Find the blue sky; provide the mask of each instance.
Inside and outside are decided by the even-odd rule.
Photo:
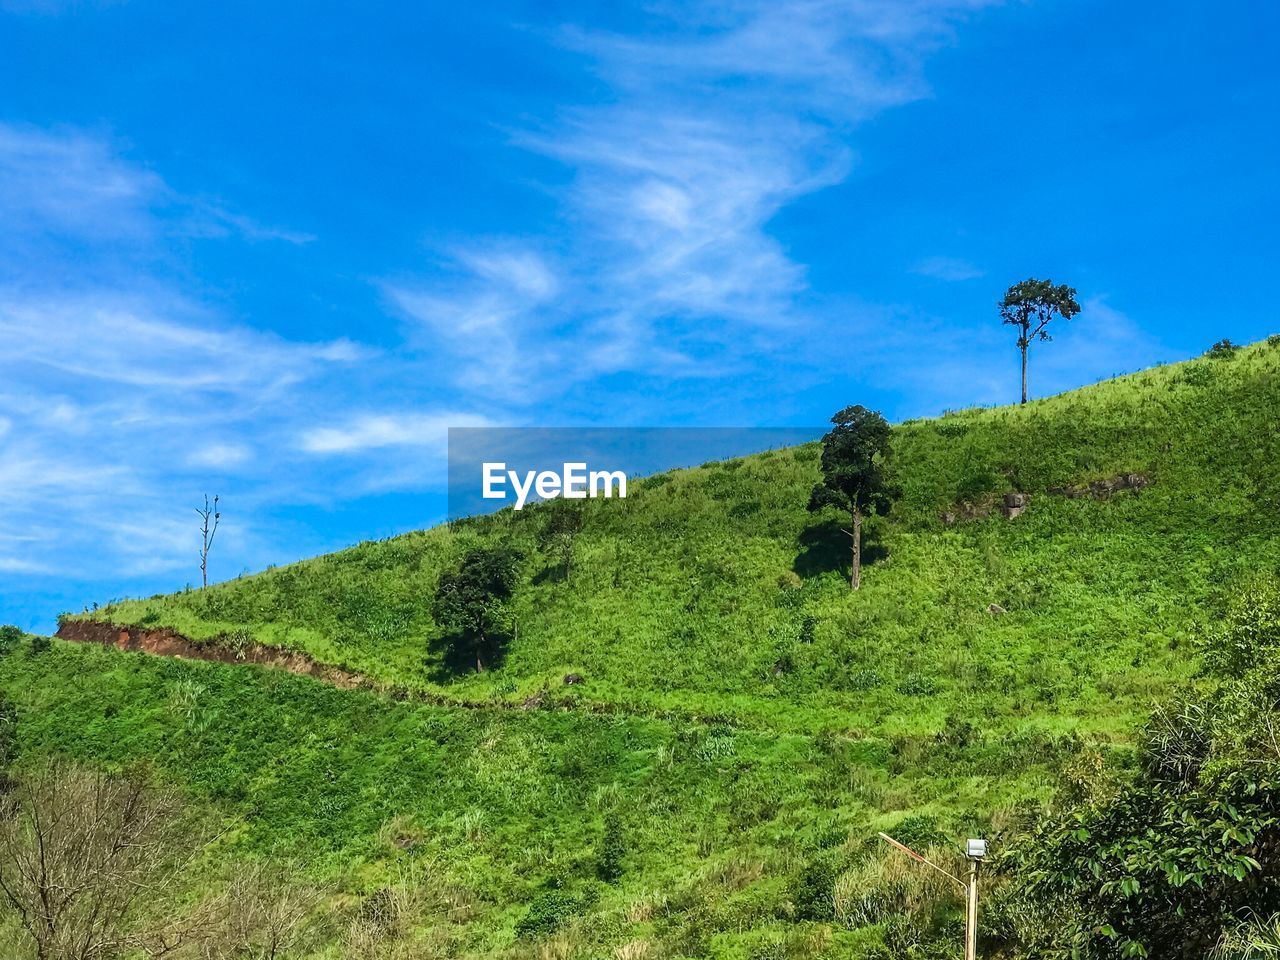
[[[1076,285],[1085,310],[1032,360],[1032,391],[1039,395],[1198,352],[1222,336],[1245,342],[1280,330],[1269,282],[1277,256],[1280,71],[1266,41],[1280,28],[1280,10],[1264,1],[1200,4],[955,0],[821,0],[632,5],[571,3],[397,4],[78,2],[0,0],[0,621],[47,629],[58,610],[179,587],[198,578],[195,506],[204,491],[221,493],[226,517],[210,563],[216,579],[431,523],[443,515],[445,430],[449,425],[766,426],[815,424],[854,401],[898,419],[1016,398],[1017,354],[993,304],[1008,284],[1033,274]]]

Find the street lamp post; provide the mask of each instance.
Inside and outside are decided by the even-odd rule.
[[[924,857],[904,844],[882,832],[879,837],[895,848],[947,877],[964,889],[966,898],[965,949],[965,960],[976,960],[977,930],[978,864],[987,857],[987,841],[980,839],[969,839],[966,844],[965,854],[970,864],[968,880],[963,880]]]

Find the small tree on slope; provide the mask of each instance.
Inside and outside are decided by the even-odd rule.
[[[830,506],[849,513],[852,530],[846,531],[852,539],[850,586],[853,591],[859,589],[861,578],[861,539],[863,518],[870,514],[885,514],[901,492],[888,481],[885,470],[890,454],[890,428],[883,416],[860,405],[844,408],[832,417],[834,428],[822,438],[821,468],[823,479],[813,490],[807,508],[814,513]]]
[[[1080,308],[1076,300],[1076,290],[1064,284],[1056,285],[1050,280],[1043,281],[1030,278],[1010,287],[999,305],[1003,323],[1018,327],[1019,335],[1017,341],[1021,356],[1021,372],[1022,376],[1021,403],[1025,404],[1028,399],[1027,373],[1028,349],[1033,339],[1048,341],[1052,339],[1046,328],[1057,315],[1067,320],[1079,313]]]
[[[522,556],[518,551],[508,548],[475,548],[466,554],[458,568],[441,574],[434,597],[432,611],[436,622],[451,634],[450,643],[455,653],[473,655],[477,672],[483,672],[485,662],[505,633],[507,618],[507,605],[512,596]]]

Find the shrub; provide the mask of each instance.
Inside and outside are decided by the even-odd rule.
[[[847,688],[852,691],[863,691],[872,689],[881,685],[883,679],[877,670],[870,668],[865,668],[853,672],[848,679]]]
[[[1269,347],[1276,348],[1280,348],[1280,334],[1273,334],[1267,337],[1266,342]]]
[[[5,655],[14,649],[23,636],[22,631],[17,627],[13,625],[0,626],[0,655]]]
[[[607,883],[613,883],[623,875],[623,862],[626,851],[620,819],[616,813],[611,812],[607,815],[597,858],[596,870],[598,878]]]
[[[52,645],[51,639],[43,635],[33,635],[31,638],[31,653],[34,655],[39,655],[48,651]]]
[[[10,791],[15,785],[8,772],[8,768],[17,751],[17,710],[13,703],[0,693],[0,797]]]
[[[547,888],[538,893],[530,903],[525,915],[516,923],[516,935],[523,938],[534,938],[546,936],[556,931],[586,906],[585,899],[563,887],[559,881],[554,881]]]
[[[904,818],[892,828],[892,837],[918,851],[937,845],[947,844],[949,838],[939,830],[937,818],[929,815],[912,815]]]
[[[1222,677],[1237,677],[1258,666],[1272,661],[1280,648],[1280,578],[1263,578],[1249,583],[1231,597],[1218,617],[1196,637],[1206,667],[1210,672]]]
[[[985,496],[995,492],[1002,486],[1002,480],[991,470],[983,465],[972,469],[961,478],[957,485],[956,496],[959,501],[966,502],[979,501]]]
[[[1280,785],[1268,775],[1242,770],[1212,784],[1186,783],[1148,774],[1107,800],[1087,802],[1067,809],[1041,824],[1010,856],[1016,875],[1040,913],[1039,931],[1052,943],[1068,948],[1062,955],[1086,958],[1139,957],[1202,959],[1222,935],[1250,911],[1273,912],[1280,908],[1280,887],[1275,879],[1280,863]]]
[[[811,615],[804,615],[801,620],[798,638],[799,642],[807,644],[812,644],[815,638],[816,622],[816,618]]]
[[[1181,375],[1181,381],[1187,385],[1195,388],[1210,386],[1214,381],[1213,372],[1206,366],[1193,364],[1186,367]]]
[[[1228,359],[1234,356],[1240,348],[1229,339],[1224,338],[1216,343],[1206,351],[1205,356],[1214,359]]]
[[[824,854],[806,864],[792,886],[792,900],[798,919],[824,922],[833,920],[835,915],[834,899],[835,883],[841,871],[832,855]]]
[[[734,735],[731,729],[721,726],[716,726],[711,728],[696,750],[696,757],[705,762],[714,762],[733,757],[736,752],[736,744]]]
[[[910,696],[926,696],[937,692],[937,682],[931,677],[917,673],[911,673],[904,677],[898,684],[896,689],[899,693]]]

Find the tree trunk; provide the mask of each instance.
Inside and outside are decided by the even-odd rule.
[[[1024,328],[1023,336],[1020,343],[1021,355],[1021,381],[1022,385],[1021,394],[1021,403],[1026,404],[1028,400],[1027,373],[1028,355],[1029,340],[1028,339],[1028,331]]]
[[[476,667],[477,673],[484,673],[484,668],[482,658],[482,654],[485,644],[485,637],[482,632],[477,639],[476,650]]]
[[[852,546],[850,588],[855,591],[860,588],[861,544],[861,534],[862,516],[859,510],[853,510],[852,515]]]

